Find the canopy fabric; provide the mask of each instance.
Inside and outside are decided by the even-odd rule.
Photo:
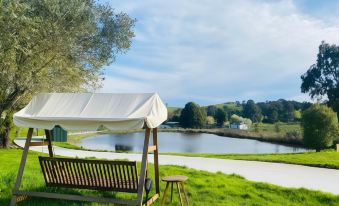
[[[54,126],[58,125],[67,130],[95,130],[102,125],[112,130],[122,130],[141,129],[145,122],[149,128],[156,128],[167,119],[167,109],[157,93],[141,93],[137,94],[125,93],[126,94],[118,93],[40,93],[32,98],[31,102],[24,108],[13,115],[14,123],[18,126],[23,127],[47,129],[51,130]]]

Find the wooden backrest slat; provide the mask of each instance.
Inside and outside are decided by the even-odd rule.
[[[108,170],[106,166],[108,165],[106,164],[102,164],[102,172],[104,176],[104,179],[107,181],[104,181],[105,188],[106,187],[110,187],[110,180],[108,175],[107,174]]]
[[[78,169],[77,171],[77,164],[78,163],[74,162],[71,164],[73,165],[73,169],[76,181],[78,181],[76,183],[77,185],[81,185],[81,181],[80,178],[81,174],[80,176]]]
[[[130,181],[129,172],[128,173],[129,166],[127,165],[122,166],[124,167],[124,172],[126,175],[125,182],[126,180],[126,187],[129,189],[131,189],[130,185]]]
[[[90,185],[88,183],[88,173],[85,167],[86,165],[83,163],[80,164],[80,165],[82,172],[84,176],[84,185],[86,186]]]
[[[115,170],[116,174],[117,186],[115,186],[121,188],[122,186],[121,187],[121,182],[120,179],[121,181],[120,175],[120,171],[118,167],[118,165],[114,165]]]
[[[94,164],[90,163],[87,165],[89,166],[89,170],[91,178],[91,183],[92,185],[96,185],[96,179],[94,178],[95,176],[93,165]]]
[[[50,163],[51,162],[45,162],[46,170],[47,168],[48,173],[47,173],[49,177],[49,181],[52,182],[54,182],[54,172],[53,174],[52,169]]]
[[[125,185],[123,183],[123,178],[124,180],[123,175],[123,173],[121,169],[121,166],[123,165],[117,165],[119,172],[119,176],[120,184],[122,188],[125,188]]]
[[[117,187],[121,188],[122,186],[121,187],[121,182],[120,179],[121,181],[120,174],[119,170],[118,165],[114,165],[116,173]]]
[[[62,166],[64,169],[64,175],[65,183],[67,184],[71,184],[68,170],[67,166],[65,162],[61,162]]]
[[[67,166],[65,167],[67,171],[68,184],[75,184],[74,178],[72,174],[71,167],[69,162],[65,162],[63,163]]]
[[[81,162],[77,162],[76,164],[78,173],[79,173],[80,178],[79,182],[80,180],[80,185],[85,185],[85,177],[83,176],[85,176],[83,172],[82,171],[80,166]]]
[[[100,176],[100,170],[98,168],[99,166],[96,162],[95,164],[96,175],[97,181],[97,186],[99,186],[100,187],[102,183],[101,181],[102,179]]]
[[[134,170],[132,166],[131,169],[130,167],[131,171],[132,182],[131,185],[132,183],[132,188],[134,188],[135,190],[136,186],[135,184],[136,180],[135,182]]]
[[[104,171],[106,175],[106,178],[107,182],[106,180],[107,186],[108,187],[112,187],[112,181],[110,173],[110,169],[108,165],[106,164],[104,164],[105,168]]]
[[[47,162],[43,161],[40,161],[42,166],[43,166],[44,170],[41,172],[45,172],[46,181],[50,181],[50,174],[49,169],[47,165]]]
[[[132,175],[131,171],[132,167],[131,166],[127,166],[128,177],[129,187],[130,189],[135,188],[133,186]]]
[[[69,162],[69,172],[70,172],[73,183],[74,184],[76,185],[77,183],[77,181],[74,170],[73,169],[73,164]]]
[[[40,167],[41,165],[43,175],[46,183],[47,180],[46,175],[47,175],[46,168],[46,167],[43,166],[44,162],[40,161],[39,160],[40,164]]]
[[[109,165],[111,169],[112,176],[113,182],[114,187],[117,187],[117,180],[116,182],[117,178],[116,180],[116,174],[114,169],[114,165]]]
[[[57,171],[57,168],[54,161],[52,161],[51,164],[52,167],[51,168],[53,172],[55,175],[55,179],[53,180],[57,183],[61,183],[59,181],[59,175]]]
[[[78,183],[79,185],[83,185],[82,180],[83,175],[82,174],[80,170],[78,165],[79,163],[80,162],[77,162],[73,163],[75,171],[76,171],[77,179],[78,179]]]
[[[108,187],[106,185],[106,180],[105,182],[106,179],[104,175],[104,171],[103,164],[98,164],[99,168],[99,172],[101,177],[101,181],[102,185],[100,186],[104,187]]]

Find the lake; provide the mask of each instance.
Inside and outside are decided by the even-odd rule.
[[[158,137],[159,152],[162,153],[235,153],[280,153],[303,152],[308,151],[302,147],[288,146],[272,143],[263,142],[255,140],[234,138],[219,136],[213,134],[201,133],[188,133],[166,132],[159,132]],[[144,133],[130,133],[128,134],[109,134],[99,135],[82,139],[78,145],[88,149],[106,150],[115,151],[142,152],[144,137]]]

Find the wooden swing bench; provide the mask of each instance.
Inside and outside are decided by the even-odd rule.
[[[84,189],[90,189],[110,191],[137,193],[138,191],[138,180],[137,165],[135,161],[113,161],[95,160],[77,159],[65,158],[43,157],[39,156],[39,160],[47,187],[64,187]]]
[[[39,156],[39,161],[45,181],[47,187],[60,187],[86,189],[120,192],[134,193],[138,194],[136,199],[117,199],[113,198],[75,195],[45,192],[25,191],[20,191],[19,189],[28,151],[29,146],[37,146],[36,142],[31,142],[32,138],[33,128],[29,128],[27,138],[22,158],[16,183],[13,192],[13,197],[11,201],[11,205],[16,205],[16,202],[24,199],[29,196],[34,197],[83,201],[132,205],[141,205],[145,206],[150,205],[156,201],[160,196],[158,161],[157,136],[157,128],[153,128],[153,141],[154,145],[149,146],[149,140],[151,132],[151,128],[146,128],[143,153],[142,157],[140,175],[138,173],[137,165],[136,161],[123,161],[97,160],[70,158],[60,158],[54,157],[52,146],[52,136],[50,130],[45,130],[47,144],[49,152],[49,157]],[[147,177],[147,157],[149,152],[154,152],[155,185],[156,193],[151,197],[143,201],[143,195],[145,184]]]

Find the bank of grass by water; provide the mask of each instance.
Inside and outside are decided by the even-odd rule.
[[[210,205],[220,206],[225,205],[236,206],[240,205],[244,206],[251,205],[279,206],[292,205],[296,206],[301,205],[310,205],[314,206],[321,205],[325,205],[332,206],[339,205],[339,196],[321,192],[302,189],[290,189],[263,183],[248,181],[237,175],[227,175],[220,173],[212,173],[195,170],[177,166],[160,166],[160,174],[162,177],[167,175],[180,174],[185,175],[189,177],[186,187],[187,188],[191,204],[199,206]],[[99,192],[88,190],[82,190],[50,188],[45,188],[43,178],[38,161],[38,156],[43,154],[33,152],[29,152],[27,163],[23,180],[22,189],[28,190],[67,193],[86,195],[93,195],[106,196],[115,195],[122,198],[130,198],[131,194],[104,192]],[[0,160],[1,164],[0,171],[0,205],[8,205],[11,197],[11,192],[16,176],[22,152],[22,150],[14,149],[0,150]],[[42,205],[58,206],[69,205],[77,206],[78,205],[100,205],[95,203],[79,202],[56,200],[52,200],[41,198],[29,198],[18,205],[33,205],[37,206]],[[176,196],[174,196],[172,205],[178,205],[178,201]],[[154,175],[152,170],[149,170],[151,178]],[[161,190],[164,191],[164,183],[161,183]],[[158,200],[155,205],[160,205]]]
[[[299,153],[275,154],[205,154],[183,153],[165,153],[167,154],[174,155],[187,156],[202,157],[213,158],[226,159],[245,160],[258,161],[273,162],[293,164],[304,165],[309,166],[326,168],[339,169],[339,153],[334,150],[325,150],[320,152],[311,152]]]

